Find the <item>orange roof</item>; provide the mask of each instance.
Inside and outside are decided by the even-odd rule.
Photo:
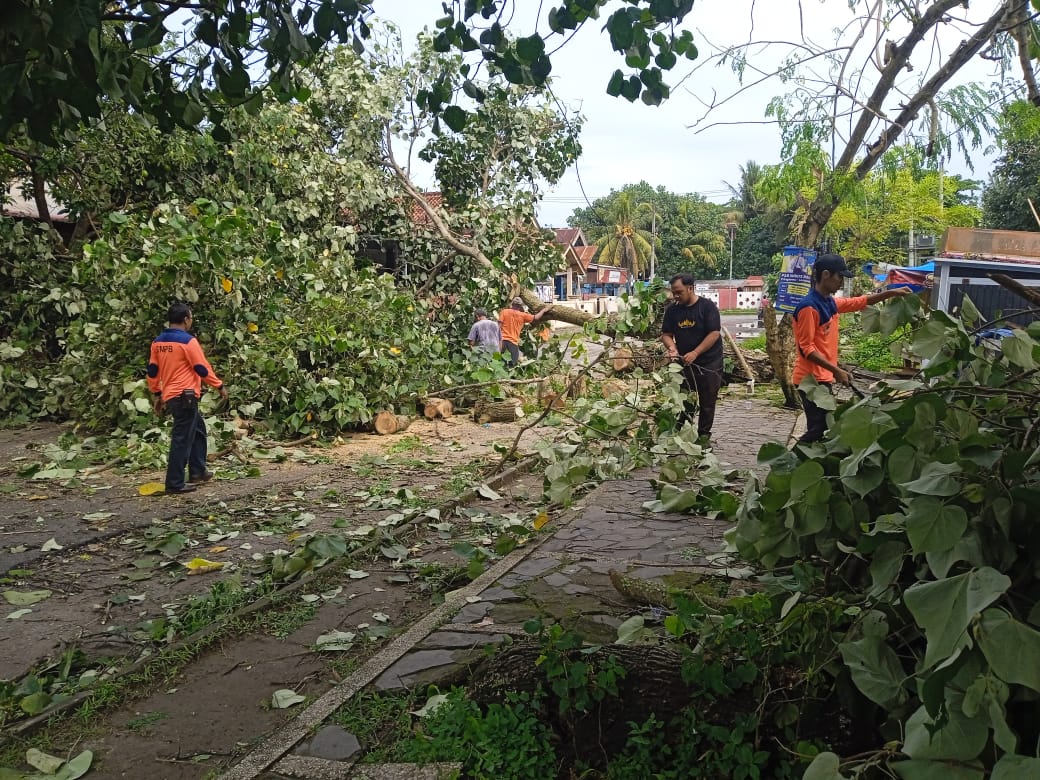
[[[576,248],[580,261],[586,266],[593,260],[599,249],[596,245],[589,245]]]
[[[410,202],[409,209],[409,214],[413,222],[419,225],[431,225],[432,223],[427,214],[419,204],[414,199]],[[433,209],[437,209],[441,207],[443,203],[443,195],[439,192],[423,192],[423,197]]]

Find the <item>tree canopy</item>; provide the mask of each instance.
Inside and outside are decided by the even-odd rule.
[[[22,129],[38,142],[53,143],[64,133],[72,133],[84,120],[101,116],[106,105],[115,100],[167,130],[175,126],[194,127],[206,119],[226,141],[225,116],[237,105],[255,113],[269,94],[281,102],[309,96],[304,70],[325,47],[339,42],[363,53],[371,38],[371,16],[375,10],[394,10],[389,3],[378,6],[375,0],[225,0],[199,3],[173,0],[11,0],[0,12],[0,143]],[[534,86],[544,84],[553,68],[547,42],[554,46],[596,18],[607,5],[606,0],[563,0],[547,14],[548,32],[521,36],[507,34],[513,10],[513,0],[458,0],[443,4],[434,42],[437,52],[475,52],[510,83]],[[691,31],[676,29],[693,7],[693,0],[629,0],[609,15],[604,26],[614,50],[624,55],[627,74],[618,68],[610,78],[608,92],[655,105],[670,94],[662,75],[682,58],[697,57]],[[416,98],[423,108],[445,113],[445,120],[458,130],[465,117],[445,79],[437,79]],[[477,81],[466,79],[466,95],[479,101],[483,95]],[[180,36],[171,32],[178,23],[185,30]]]
[[[1008,106],[1001,119],[998,141],[1001,149],[982,200],[984,225],[988,228],[1036,231],[1040,229],[1032,208],[1040,208],[1040,121],[1040,110],[1024,101]]]

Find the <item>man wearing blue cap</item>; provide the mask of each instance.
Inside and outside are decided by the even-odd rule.
[[[830,388],[835,381],[848,386],[851,382],[850,374],[838,366],[839,332],[838,314],[859,311],[870,305],[895,297],[901,297],[911,292],[904,286],[873,294],[848,298],[835,298],[833,294],[841,289],[845,278],[850,278],[854,275],[840,255],[823,253],[813,263],[813,288],[798,305],[794,313],[794,332],[797,348],[797,353],[792,380],[796,387],[806,376],[813,375],[817,382]],[[804,391],[799,390],[806,417],[806,431],[798,443],[810,443],[822,439],[827,427],[827,411],[813,403]]]

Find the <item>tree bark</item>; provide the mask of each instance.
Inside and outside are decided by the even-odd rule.
[[[800,399],[792,379],[795,354],[795,344],[791,319],[785,315],[778,318],[775,307],[766,307],[763,320],[767,338],[766,350],[776,380],[781,386],[787,408],[797,409],[801,408]]]
[[[399,416],[390,411],[383,410],[376,413],[373,419],[373,428],[375,432],[381,435],[388,435],[402,432],[408,428],[412,419],[404,416]]]
[[[1025,286],[1007,275],[999,273],[989,273],[988,276],[1000,285],[1023,298],[1035,306],[1040,306],[1040,291]]]
[[[797,232],[797,242],[804,247],[814,247],[820,234],[842,199],[834,184],[851,172],[855,180],[863,180],[911,122],[953,75],[981,50],[1021,0],[1004,0],[990,18],[976,29],[971,37],[961,42],[944,64],[918,91],[903,104],[900,112],[893,120],[887,120],[882,105],[891,95],[898,73],[906,64],[910,55],[932,27],[941,22],[948,11],[961,4],[961,0],[937,0],[921,16],[902,43],[895,48],[860,116],[839,159],[828,178],[828,182],[814,198],[807,211],[806,219]],[[856,163],[868,132],[879,117],[888,123],[873,143],[867,145],[866,154]]]
[[[473,419],[480,423],[499,422],[514,422],[518,417],[518,412],[521,404],[519,399],[512,398],[500,401],[479,400],[475,405],[473,411]]]
[[[428,419],[438,419],[451,417],[454,411],[452,402],[443,398],[430,397],[423,401],[423,414]]]

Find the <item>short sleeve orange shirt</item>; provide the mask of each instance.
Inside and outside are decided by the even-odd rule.
[[[533,321],[534,317],[530,314],[516,309],[508,308],[502,310],[499,315],[499,319],[501,327],[502,339],[510,342],[514,344],[519,344],[521,330],[523,326]]]

